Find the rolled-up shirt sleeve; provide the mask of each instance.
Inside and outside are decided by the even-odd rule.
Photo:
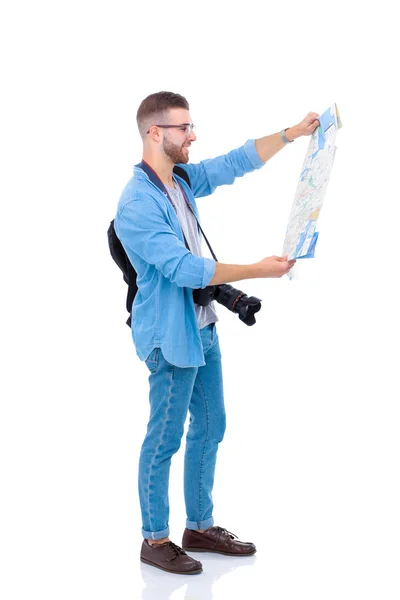
[[[216,267],[216,261],[208,258],[203,258],[204,262],[203,282],[201,287],[204,288],[208,286],[213,278],[215,273]]]
[[[114,221],[115,231],[134,267],[134,253],[146,262],[155,266],[168,279],[180,287],[199,288],[206,288],[214,276],[216,265],[215,261],[206,257],[199,257],[191,253],[177,235],[168,222],[167,217],[155,200],[150,197],[145,198],[141,197],[130,200],[118,211]]]

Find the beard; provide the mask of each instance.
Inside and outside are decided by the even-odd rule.
[[[184,148],[185,144],[181,146],[176,145],[164,137],[163,142],[163,148],[164,152],[171,160],[175,164],[183,163],[186,164],[189,160],[189,155],[188,151],[185,151]]]

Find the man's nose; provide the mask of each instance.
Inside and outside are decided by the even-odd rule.
[[[187,139],[191,142],[196,141],[197,137],[192,129],[189,136]]]

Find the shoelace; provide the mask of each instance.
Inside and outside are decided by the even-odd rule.
[[[168,542],[169,549],[171,550],[171,560],[175,558],[180,555],[186,555],[186,552],[180,547],[172,542]]]
[[[239,539],[237,538],[239,537],[231,532],[230,533],[227,529],[217,526],[216,525],[216,529],[220,532],[220,537],[223,534],[227,534],[231,536],[232,536],[233,540],[235,538]]]

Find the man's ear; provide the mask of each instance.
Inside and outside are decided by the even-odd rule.
[[[154,140],[159,142],[161,138],[161,133],[159,128],[155,125],[154,125],[149,128],[149,134]]]

